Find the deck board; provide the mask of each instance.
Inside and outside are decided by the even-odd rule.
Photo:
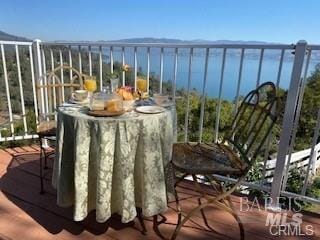
[[[51,172],[49,167],[45,182],[46,194],[39,195],[39,180],[38,173],[39,169],[38,152],[38,146],[26,146],[17,148],[0,150],[0,240],[15,239],[33,240],[66,239],[103,239],[107,240],[118,239],[162,239],[154,232],[152,218],[146,218],[144,222],[148,231],[146,236],[141,233],[141,227],[137,219],[127,224],[122,224],[119,216],[114,215],[105,223],[96,223],[94,211],[82,222],[73,222],[73,208],[62,208],[57,206],[55,190],[51,186]],[[219,233],[214,233],[206,229],[200,212],[196,214],[182,229],[177,239],[216,239],[220,240],[233,239],[239,239],[239,231],[238,226],[232,216],[214,207],[207,207],[205,211],[209,224]],[[269,230],[265,223],[267,212],[254,209],[249,212],[240,212],[239,215],[244,224],[246,239],[272,239],[275,237],[269,234]],[[178,189],[181,200],[182,209],[187,212],[198,204],[198,195],[191,184],[184,181]],[[163,214],[168,220],[164,223],[159,225],[159,231],[167,240],[174,230],[177,219],[177,215],[175,211],[175,203],[171,202],[167,211]],[[316,230],[316,235],[309,237],[299,237],[299,239],[320,239],[320,215],[304,213],[303,224],[311,224]],[[240,196],[232,196],[233,203],[239,210]],[[297,237],[282,236],[277,239],[297,239]]]

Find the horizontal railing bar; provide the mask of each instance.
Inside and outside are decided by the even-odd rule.
[[[18,45],[22,46],[22,45],[26,46],[30,46],[34,43],[32,42],[25,42],[21,41],[23,42],[17,41],[4,41],[0,40],[0,44],[7,45]]]
[[[74,83],[62,83],[64,84],[60,83],[52,84],[48,83],[50,84],[41,85],[37,84],[36,87],[39,88],[44,88],[59,87],[63,86],[66,87],[79,87],[80,84]]]
[[[169,48],[234,48],[239,49],[243,48],[254,49],[294,49],[296,45],[290,44],[224,44],[192,43],[177,43],[173,44],[161,43],[134,43],[112,42],[53,42],[50,41],[46,42],[41,42],[41,45],[67,45],[96,46],[98,47],[101,46],[111,47],[109,46],[118,47],[147,47],[162,48],[160,47]]]
[[[308,49],[313,50],[320,50],[320,45],[308,45]]]
[[[39,137],[37,134],[33,134],[35,135],[30,135],[16,136],[6,137],[2,137],[0,138],[0,142],[10,141],[15,140],[22,140],[31,139],[35,139]]]
[[[305,196],[298,194],[285,191],[281,191],[281,195],[287,197],[292,197],[297,198],[305,202],[307,202],[316,204],[320,204],[320,199],[313,198],[311,197]]]

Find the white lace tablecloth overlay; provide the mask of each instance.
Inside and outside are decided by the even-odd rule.
[[[124,223],[131,221],[136,217],[136,207],[140,207],[144,216],[149,217],[167,210],[167,194],[173,192],[173,185],[170,164],[172,145],[175,138],[176,116],[175,107],[170,107],[164,112],[156,114],[128,113],[118,117],[106,118],[88,116],[84,108],[60,107],[58,111],[58,119],[56,153],[53,172],[52,183],[57,190],[57,204],[63,207],[74,206],[74,221],[82,221],[91,210],[96,210],[96,221],[105,222],[114,213],[120,214]]]

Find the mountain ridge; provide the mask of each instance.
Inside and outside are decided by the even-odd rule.
[[[207,40],[203,39],[185,40],[180,39],[164,38],[144,37],[140,37],[142,38],[127,38],[123,39],[107,40],[100,40],[97,42],[101,42],[134,43],[179,43],[192,44],[196,43],[219,44],[276,44],[278,43],[273,43],[261,41],[255,41],[233,40]],[[2,31],[0,29],[0,40],[9,41],[33,41],[29,39],[24,37],[18,36],[13,35]],[[69,42],[71,41],[63,40],[55,40],[51,42]],[[79,41],[75,41],[73,42],[77,42]],[[90,42],[92,41],[87,41]]]
[[[217,44],[276,44],[278,43],[273,43],[261,41],[254,41],[234,40],[208,40],[202,39],[186,40],[176,39],[164,38],[160,38],[145,37],[141,38],[132,38],[126,39],[110,40],[104,41],[106,40],[101,40],[98,42],[113,42],[134,43],[183,43],[190,44],[198,43]]]
[[[33,41],[24,37],[17,36],[4,32],[0,30],[0,40],[7,41]]]

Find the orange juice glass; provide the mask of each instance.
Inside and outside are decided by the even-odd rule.
[[[147,90],[147,81],[146,79],[138,78],[137,81],[137,89],[141,92],[146,92]]]
[[[96,91],[97,87],[96,78],[92,76],[88,77],[87,77],[84,82],[85,88],[87,91],[92,92]]]

